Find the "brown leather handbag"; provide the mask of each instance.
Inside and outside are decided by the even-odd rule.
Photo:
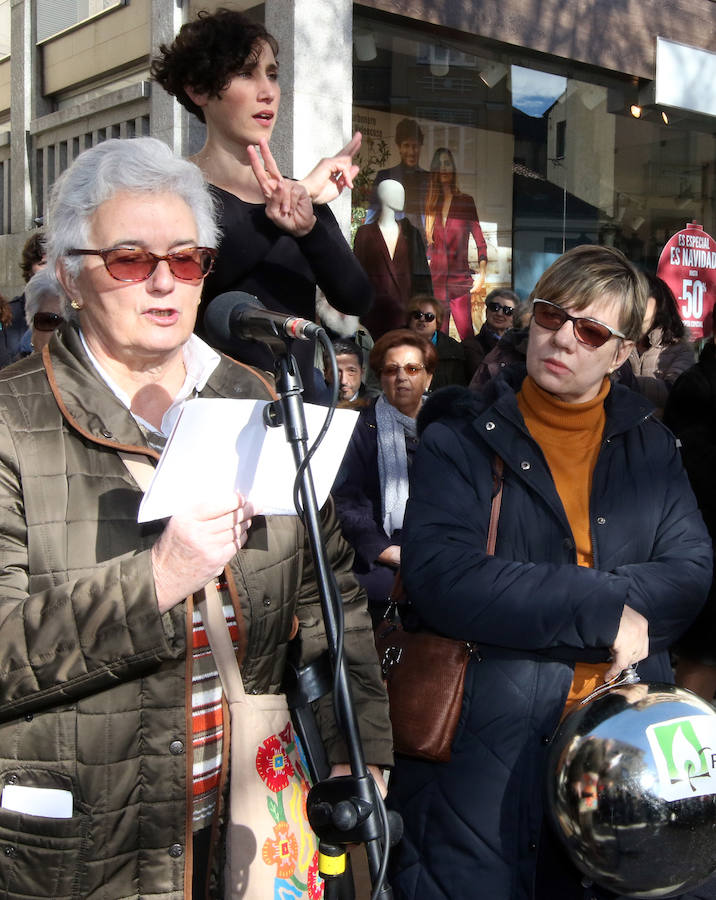
[[[375,630],[375,640],[388,693],[395,753],[435,762],[447,762],[450,758],[452,744],[461,712],[466,672],[470,657],[478,653],[475,643],[452,639],[427,631],[407,631],[393,619],[396,607],[407,603],[399,571],[394,582],[389,611]],[[503,460],[495,457],[495,491],[493,495],[486,553],[494,555],[502,492]]]

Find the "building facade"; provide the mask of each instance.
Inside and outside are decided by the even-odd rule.
[[[269,0],[257,7],[225,0],[221,5],[242,8],[266,22],[281,44],[282,111],[272,146],[285,173],[301,176],[317,158],[340,149],[353,128],[364,132],[357,188],[337,209],[348,231],[364,223],[375,198],[372,185],[378,172],[401,165],[395,127],[406,119],[419,130],[418,167],[428,173],[448,149],[459,191],[473,200],[488,248],[487,288],[506,284],[526,296],[540,273],[559,254],[577,243],[596,242],[621,247],[633,261],[653,270],[665,241],[688,222],[697,221],[711,234],[716,230],[716,57],[710,50],[716,28],[715,0],[573,0],[483,0],[468,4],[452,0],[294,0]],[[148,79],[151,56],[199,9],[220,5],[189,0],[0,0],[0,55],[0,103],[0,291],[11,297],[21,286],[18,264],[21,245],[43,215],[52,182],[80,151],[106,138],[152,134],[186,155],[201,146],[203,129]],[[468,267],[477,270],[477,247],[470,239]]]

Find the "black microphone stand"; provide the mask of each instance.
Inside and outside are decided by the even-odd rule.
[[[330,657],[334,668],[334,703],[339,727],[345,736],[352,775],[317,782],[310,791],[307,800],[307,813],[312,829],[319,839],[319,867],[325,883],[325,900],[338,897],[345,860],[346,844],[365,843],[371,882],[374,888],[371,899],[392,900],[394,892],[384,879],[390,834],[387,815],[373,778],[367,770],[343,655],[339,650],[342,643],[342,601],[333,571],[328,563],[310,465],[302,466],[307,453],[308,436],[302,397],[303,386],[296,361],[290,351],[291,340],[282,338],[275,325],[267,323],[266,336],[261,339],[273,351],[278,399],[269,404],[264,413],[266,424],[272,427],[283,426],[300,476],[299,489],[303,515],[313,557]],[[334,860],[342,858],[343,864]]]

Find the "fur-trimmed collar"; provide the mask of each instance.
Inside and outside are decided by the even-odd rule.
[[[430,396],[417,417],[418,436],[432,423],[444,418],[465,419],[474,419],[507,395],[517,393],[527,373],[525,365],[518,363],[506,367],[486,385],[482,391],[476,392],[467,388],[452,386],[441,389]],[[650,416],[654,408],[648,399],[636,391],[614,382],[605,403],[610,434],[623,430]]]
[[[433,422],[443,418],[474,418],[480,414],[506,392],[517,393],[526,375],[526,368],[521,362],[503,369],[499,375],[489,381],[480,392],[465,387],[449,386],[441,389],[430,395],[420,412],[417,421],[417,430],[419,435]]]

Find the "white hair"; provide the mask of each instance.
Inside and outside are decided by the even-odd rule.
[[[53,270],[45,267],[32,276],[27,283],[24,290],[25,304],[25,318],[28,326],[32,327],[35,314],[39,311],[40,303],[45,296],[50,295],[59,299],[61,308],[65,308],[67,304],[67,298]]]
[[[219,232],[216,222],[215,204],[200,170],[193,163],[175,156],[166,144],[154,138],[143,137],[134,139],[109,139],[81,153],[55,183],[50,198],[47,227],[47,268],[53,270],[60,259],[69,274],[78,275],[83,263],[81,257],[67,257],[67,250],[87,248],[91,220],[98,207],[119,192],[125,191],[140,194],[173,193],[182,198],[194,215],[200,246],[217,247]]]

